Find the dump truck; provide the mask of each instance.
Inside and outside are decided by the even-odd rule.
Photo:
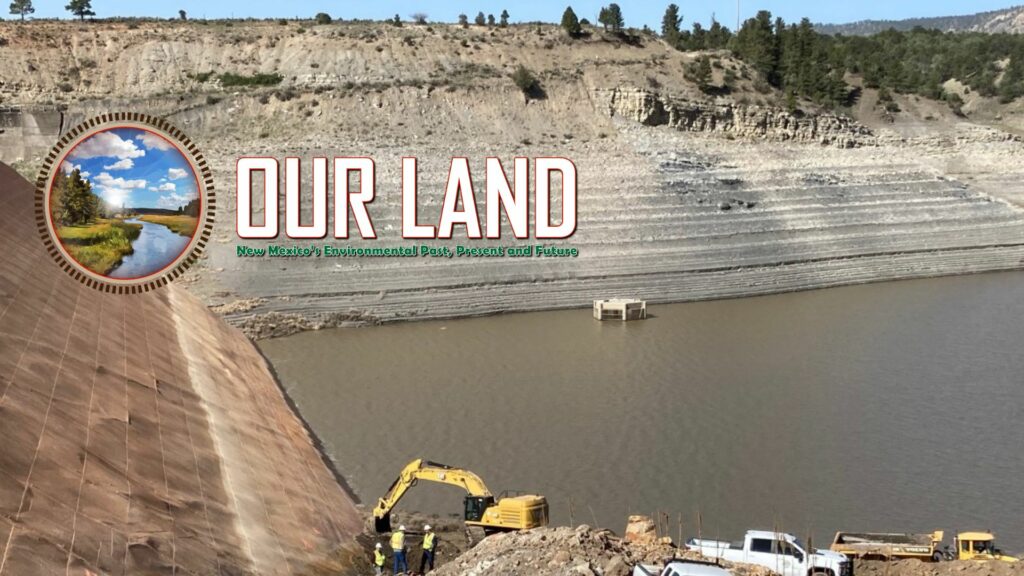
[[[504,494],[495,498],[479,476],[472,471],[420,459],[411,462],[402,470],[385,495],[379,499],[373,511],[375,530],[379,533],[391,532],[390,513],[408,490],[422,480],[462,487],[467,493],[464,500],[464,521],[467,526],[483,528],[485,534],[504,531],[514,531],[546,526],[549,520],[548,504],[544,496],[533,494],[510,495]]]
[[[939,561],[943,559],[943,553],[940,547],[944,537],[944,531],[935,531],[931,533],[882,533],[848,532],[841,531],[836,534],[830,550],[852,557],[879,560],[902,559],[918,559],[924,561]]]
[[[665,562],[663,566],[654,565],[636,564],[633,569],[632,576],[732,576],[731,572],[715,562],[683,559],[670,559]]]
[[[995,545],[995,537],[993,533],[984,531],[976,531],[972,532],[959,532],[954,541],[954,545],[952,550],[947,549],[947,558],[950,559],[983,561],[994,560],[1013,563],[1018,562],[1019,558],[1004,554]]]
[[[744,540],[735,542],[704,539],[690,539],[687,543],[687,548],[698,552],[706,557],[721,559],[725,561],[760,565],[782,576],[852,576],[853,572],[852,562],[843,554],[827,550],[811,549],[798,538],[790,534],[772,531],[751,530],[746,533]]]

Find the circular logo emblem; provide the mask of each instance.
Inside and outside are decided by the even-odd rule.
[[[65,271],[91,287],[114,293],[136,293],[159,287],[178,277],[199,258],[212,232],[215,205],[211,172],[204,158],[192,141],[167,121],[138,113],[113,113],[92,118],[66,132],[48,156],[37,180],[36,214],[40,232],[50,254]]]

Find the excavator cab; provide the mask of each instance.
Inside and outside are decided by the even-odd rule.
[[[465,520],[471,522],[479,522],[483,520],[485,511],[495,503],[495,498],[489,495],[485,496],[479,496],[467,495],[464,502],[465,506]]]

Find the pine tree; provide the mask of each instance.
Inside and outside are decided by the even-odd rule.
[[[729,29],[713,18],[707,36],[707,48],[712,49],[723,49],[727,47],[732,35]]]
[[[692,26],[692,31],[689,44],[690,50],[704,50],[708,48],[707,43],[707,33],[699,22],[694,22]]]
[[[775,80],[778,63],[778,55],[770,12],[762,10],[757,13],[756,17],[745,21],[735,38],[735,50],[740,57],[757,70],[771,83]]]
[[[20,15],[21,20],[24,21],[26,15],[34,13],[35,11],[31,0],[13,0],[10,5],[10,14],[16,15]]]
[[[508,26],[508,21],[510,16],[507,10],[503,10],[500,16],[500,27],[504,28]]]
[[[463,28],[468,28],[468,16],[465,14],[460,14],[458,17],[458,21],[459,25]]]
[[[63,225],[80,225],[87,224],[95,220],[99,213],[100,202],[98,196],[92,193],[91,183],[82,178],[79,170],[75,169],[69,174],[62,177],[58,182],[59,193],[58,218]]]
[[[705,56],[701,56],[695,62],[688,65],[684,75],[691,81],[697,84],[699,89],[706,92],[710,87],[713,73],[711,63],[709,58]]]
[[[483,12],[481,10],[475,18],[475,24],[479,26],[484,26],[486,23],[486,18]]]
[[[570,37],[576,38],[580,36],[582,32],[580,22],[570,5],[563,14],[561,21],[561,26]]]
[[[80,20],[84,20],[84,16],[94,16],[95,12],[91,8],[91,0],[70,0],[69,4],[64,8],[74,15],[80,17]]]
[[[679,13],[679,6],[673,3],[668,5],[662,20],[661,33],[666,42],[673,46],[677,46],[680,35],[680,26],[682,19]]]
[[[488,27],[493,27],[495,24],[495,18],[493,14],[488,14],[487,17],[486,22]]]
[[[606,7],[602,7],[599,16],[598,21],[604,26],[605,30],[610,30],[614,32],[620,31],[624,26],[624,19],[619,5],[615,3],[611,3]]]
[[[1002,78],[999,85],[999,93],[1000,101],[1004,103],[1009,103],[1024,95],[1024,52],[1018,52],[1011,57],[1010,62],[1006,67]]]

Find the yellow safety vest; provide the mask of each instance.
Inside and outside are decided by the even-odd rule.
[[[385,555],[379,550],[375,550],[375,565],[379,567],[383,567],[385,563],[386,559]]]
[[[405,536],[403,532],[396,532],[392,535],[390,543],[393,550],[403,550],[405,543]]]
[[[435,534],[432,532],[425,534],[423,541],[423,550],[433,550],[435,543]]]

